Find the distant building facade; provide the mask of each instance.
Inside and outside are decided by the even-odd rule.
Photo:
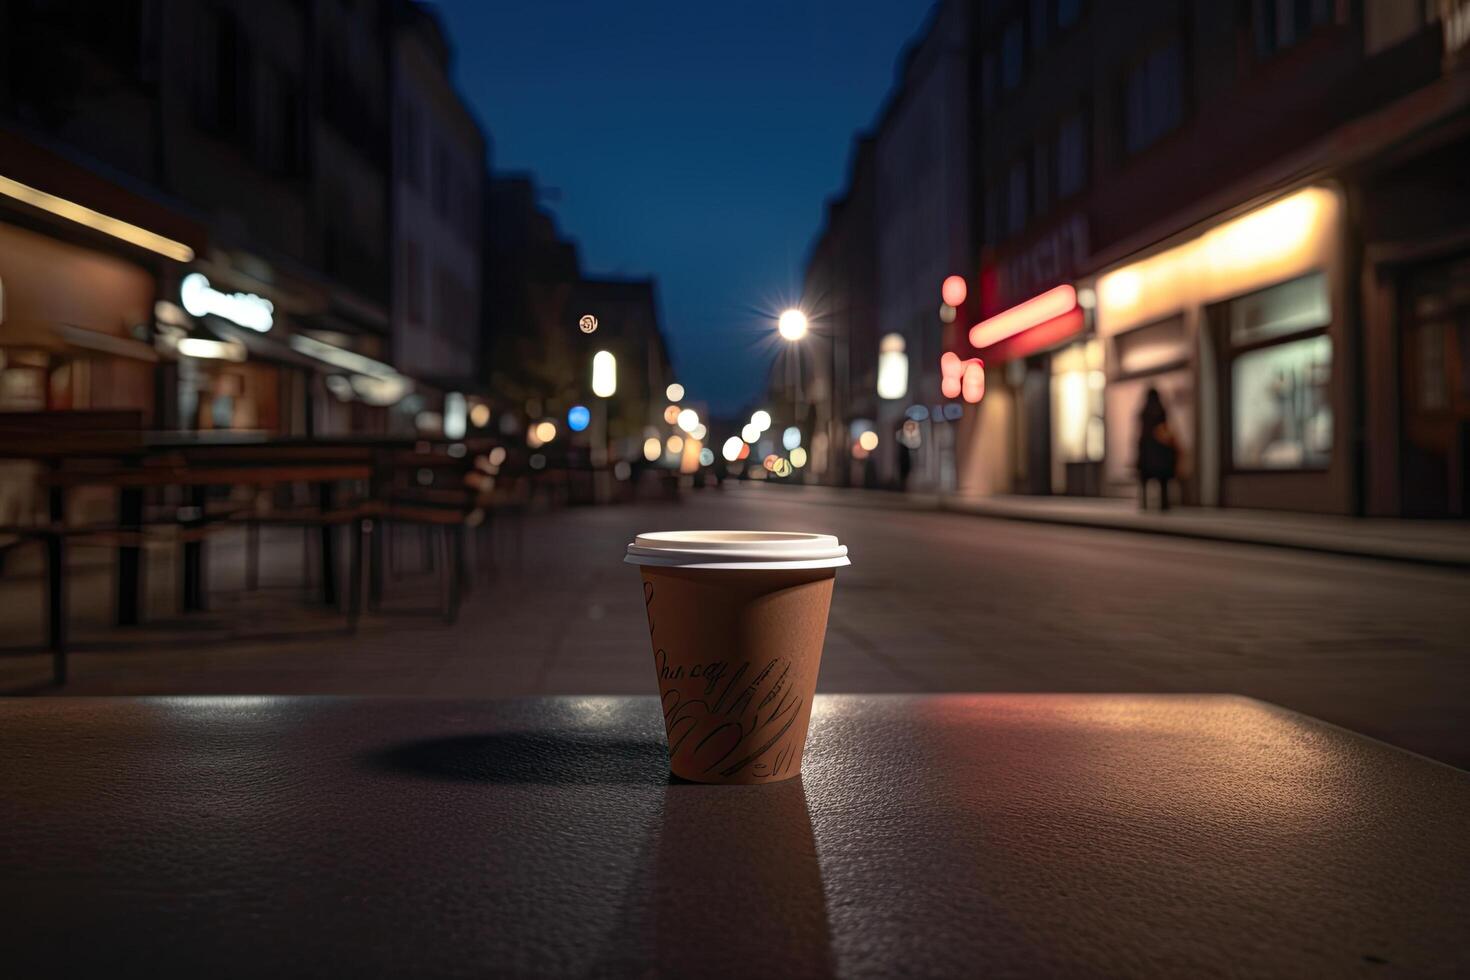
[[[1453,243],[1465,234],[1466,197],[1449,176],[1469,165],[1462,45],[1440,16],[1465,17],[1463,4],[1253,2],[1245,4],[1143,2],[1119,18],[1100,3],[983,3],[978,25],[981,165],[975,169],[984,230],[976,271],[980,322],[1063,286],[1076,289],[1077,307],[977,350],[960,341],[957,352],[984,357],[990,383],[968,451],[972,472],[989,473],[992,487],[1030,493],[1135,494],[1136,415],[1149,387],[1162,393],[1179,448],[1181,496],[1190,503],[1354,513],[1463,513],[1470,452],[1463,377],[1452,377],[1450,341],[1467,267]]]
[[[477,387],[486,373],[480,350],[482,256],[481,239],[485,208],[483,193],[487,162],[484,136],[450,79],[451,48],[437,17],[426,5],[405,0],[396,4],[391,70],[393,97],[392,210],[393,237],[393,358],[400,370],[450,391]]]
[[[29,190],[0,197],[3,236],[42,235],[54,244],[0,243],[0,281],[27,279],[26,306],[13,305],[6,321],[31,320],[26,337],[0,324],[0,344],[20,373],[0,377],[0,388],[34,390],[36,377],[47,376],[47,397],[23,399],[28,408],[83,407],[121,398],[141,409],[152,427],[255,429],[286,433],[381,431],[408,384],[389,364],[388,7],[372,0],[345,6],[339,2],[118,2],[77,14],[66,5],[23,1],[5,5],[0,33],[0,135],[8,142],[0,173]],[[6,269],[29,253],[62,246],[117,258],[143,273],[124,310],[70,309],[66,297],[96,291],[95,278],[81,274],[84,255],[52,265],[40,281]],[[118,217],[188,248],[143,248],[106,230],[105,218]],[[138,374],[118,358],[140,359],[149,351],[145,396],[113,376]],[[76,330],[116,334],[138,344],[97,351],[95,339]],[[77,219],[69,204],[92,208],[100,219]],[[108,378],[104,384],[82,384],[83,375]],[[83,336],[94,349],[83,353],[73,341]]]

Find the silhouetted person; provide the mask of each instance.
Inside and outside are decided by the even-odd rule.
[[[899,473],[899,490],[906,491],[913,464],[912,451],[908,446],[900,442],[898,463]]]
[[[1140,485],[1140,509],[1147,510],[1148,484],[1150,480],[1157,480],[1160,486],[1160,511],[1169,510],[1169,481],[1175,477],[1177,451],[1175,439],[1167,424],[1167,414],[1158,390],[1150,386],[1140,413],[1137,461]]]

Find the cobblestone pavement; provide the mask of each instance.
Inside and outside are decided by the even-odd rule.
[[[128,631],[106,626],[111,573],[101,552],[73,577],[72,616],[78,645],[67,694],[314,693],[473,696],[652,692],[653,681],[636,572],[621,563],[622,548],[637,530],[708,527],[828,530],[849,544],[854,565],[840,573],[819,686],[829,692],[989,691],[1232,692],[1272,701],[1470,769],[1470,577],[1457,572],[1272,549],[862,506],[822,506],[776,488],[693,492],[681,503],[567,510],[525,518],[519,558],[510,527],[497,535],[494,577],[482,576],[453,628],[434,617],[434,577],[419,571],[412,539],[398,549],[401,574],[390,581],[389,612],[367,615],[357,636],[346,634],[341,616],[308,604],[300,587],[303,552],[300,532],[276,530],[267,537],[262,590],[242,593],[242,540],[218,539],[211,546],[211,611],[182,617],[172,612],[172,548],[156,548],[147,558],[150,623]],[[48,661],[39,653],[42,587],[17,553],[0,582],[0,692],[47,693]]]

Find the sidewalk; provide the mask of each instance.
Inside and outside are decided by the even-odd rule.
[[[964,497],[845,488],[752,484],[767,492],[787,493],[813,503],[945,511],[994,518],[1125,531],[1285,548],[1470,570],[1470,521],[1439,521],[1384,518],[1357,518],[1258,510],[1176,507],[1166,513],[1140,512],[1132,499],[1002,495],[986,497]]]

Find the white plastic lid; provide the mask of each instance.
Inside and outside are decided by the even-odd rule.
[[[632,564],[715,569],[791,569],[832,568],[850,565],[846,550],[833,535],[798,532],[761,531],[670,531],[641,534],[628,546],[625,562]]]

